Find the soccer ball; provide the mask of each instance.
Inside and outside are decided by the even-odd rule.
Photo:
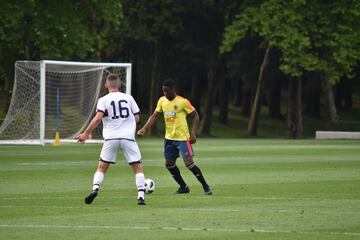
[[[153,192],[155,189],[155,182],[151,179],[147,178],[149,179],[145,179],[145,193],[149,194]]]

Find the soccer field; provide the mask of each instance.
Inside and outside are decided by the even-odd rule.
[[[177,186],[164,166],[162,150],[163,143],[162,139],[140,139],[139,145],[142,152],[145,175],[155,180],[156,186],[155,192],[146,196],[147,206],[137,206],[134,178],[131,168],[125,162],[123,156],[119,155],[117,164],[111,167],[107,174],[99,195],[91,205],[84,205],[84,197],[91,191],[92,179],[101,146],[92,144],[51,146],[0,146],[0,239],[37,239],[41,240],[58,239],[147,239],[287,239],[360,239],[360,141],[350,140],[265,140],[245,139],[237,140],[200,138],[195,146],[195,161],[202,170],[214,192],[214,196],[205,196],[200,185],[190,171],[185,168],[181,160],[177,163],[190,188],[190,195],[174,195]]]

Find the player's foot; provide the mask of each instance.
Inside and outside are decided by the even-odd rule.
[[[85,199],[85,203],[87,204],[91,204],[98,194],[98,189],[96,189],[92,191]]]
[[[186,194],[190,192],[189,187],[187,186],[183,187],[181,187],[174,193],[177,194]]]
[[[213,194],[212,190],[209,186],[206,188],[204,188],[205,195],[212,195]]]
[[[146,204],[144,199],[140,197],[139,199],[138,197],[138,205],[146,205]]]

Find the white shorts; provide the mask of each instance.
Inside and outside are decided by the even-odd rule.
[[[104,141],[100,156],[100,160],[111,163],[116,163],[117,154],[120,149],[123,152],[124,156],[129,164],[136,162],[141,162],[141,154],[137,144],[135,141],[133,141],[125,139],[111,139],[113,140],[108,140]]]

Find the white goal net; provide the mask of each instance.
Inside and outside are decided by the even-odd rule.
[[[126,93],[131,94],[131,63],[92,63],[80,62],[46,61],[17,61],[15,64],[15,78],[11,101],[8,112],[0,128],[0,144],[45,144],[45,142],[54,142],[55,132],[58,132],[62,141],[70,140],[73,141],[77,134],[83,131],[95,113],[97,101],[99,97],[105,94],[105,90],[104,85],[106,77],[109,73],[117,74],[124,83]],[[101,139],[101,125],[93,134],[93,139]]]

